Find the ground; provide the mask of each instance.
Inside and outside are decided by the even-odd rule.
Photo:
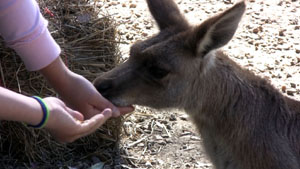
[[[247,10],[234,37],[230,43],[223,48],[231,58],[242,66],[254,72],[258,75],[266,78],[270,80],[272,84],[286,95],[300,99],[300,22],[300,4],[299,0],[274,0],[270,1],[258,0],[247,0]],[[178,168],[183,169],[188,168],[211,169],[212,165],[206,157],[201,144],[201,137],[196,131],[192,124],[184,113],[174,110],[160,111],[137,107],[136,112],[126,117],[124,125],[124,132],[121,142],[121,146],[124,151],[123,157],[129,160],[129,165],[123,165],[124,168],[158,168],[163,169],[172,168]],[[128,58],[128,51],[131,44],[138,40],[143,40],[158,32],[158,30],[153,19],[148,11],[145,0],[106,0],[99,2],[103,4],[103,10],[114,16],[119,24],[119,32],[122,42],[120,46],[123,58]],[[232,6],[235,2],[230,0],[216,1],[218,0],[175,0],[182,12],[191,23],[198,24],[205,19],[216,14],[223,10]]]

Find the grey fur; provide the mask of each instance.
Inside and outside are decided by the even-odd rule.
[[[110,100],[115,104],[122,106],[132,104],[136,104],[158,108],[176,108],[185,110],[191,117],[203,139],[205,148],[216,169],[300,169],[300,102],[284,96],[265,80],[242,68],[233,61],[218,48],[228,43],[235,32],[245,9],[244,1],[238,3],[231,8],[220,14],[207,20],[198,26],[190,26],[181,14],[175,3],[171,0],[147,0],[148,5],[160,28],[160,33],[145,41],[134,44],[131,48],[131,55],[128,61],[95,80],[94,85],[102,95]]]

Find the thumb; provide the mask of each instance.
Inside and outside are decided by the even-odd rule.
[[[107,108],[100,114],[98,114],[94,116],[90,119],[88,120],[92,123],[93,122],[97,124],[96,127],[97,128],[104,124],[111,116],[112,118],[112,114],[113,114],[111,109]]]
[[[79,112],[67,107],[66,106],[66,111],[74,118],[80,121],[83,121],[84,120],[84,116]]]
[[[91,118],[85,121],[81,124],[82,126],[81,131],[79,136],[78,134],[78,138],[84,136],[85,136],[93,132],[98,128],[104,124],[112,115],[112,113],[111,109],[107,108],[101,114],[97,114]]]
[[[103,118],[106,119],[105,121],[111,117],[112,115],[113,114],[111,109],[107,108],[105,109],[104,110],[101,114],[105,117]]]

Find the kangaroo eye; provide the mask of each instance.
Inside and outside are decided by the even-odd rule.
[[[155,66],[151,66],[149,69],[149,73],[155,78],[157,79],[161,79],[166,76],[169,72],[168,70],[160,68]]]

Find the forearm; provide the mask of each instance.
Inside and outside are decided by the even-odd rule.
[[[70,97],[74,94],[76,94],[76,91],[72,91],[71,92],[70,87],[72,84],[70,84],[71,80],[69,80],[75,76],[79,76],[68,69],[65,65],[61,59],[62,58],[58,58],[55,60],[50,64],[46,67],[42,69],[39,71],[47,80],[59,95],[64,99],[64,97]]]
[[[14,121],[24,122],[28,124],[38,124],[41,120],[43,115],[41,107],[38,102],[34,99],[14,92],[1,87],[0,88],[0,108],[1,106],[0,113],[0,118],[1,120]]]

